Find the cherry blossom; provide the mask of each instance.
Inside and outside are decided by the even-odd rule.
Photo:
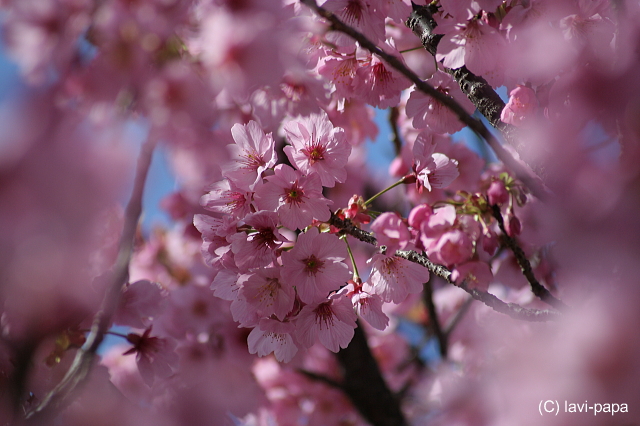
[[[129,284],[123,288],[123,292],[118,309],[115,314],[113,319],[114,323],[139,328],[144,328],[149,325],[151,320],[163,311],[166,294],[158,284],[145,280],[141,280]]]
[[[283,362],[290,362],[296,354],[298,349],[292,337],[294,333],[295,328],[292,323],[279,321],[265,318],[260,321],[259,325],[252,330],[248,337],[249,352],[260,356],[264,356],[273,353],[278,361]]]
[[[338,352],[341,348],[345,348],[352,339],[356,325],[356,316],[349,298],[345,295],[341,294],[335,294],[327,302],[309,304],[304,307],[300,313],[297,320],[296,337],[301,342],[304,347],[311,347],[318,339],[323,346],[333,352]]]
[[[156,377],[161,378],[165,378],[169,376],[173,373],[173,366],[177,362],[178,358],[174,351],[175,345],[171,340],[157,337],[150,337],[151,327],[146,329],[142,335],[131,333],[127,334],[127,340],[134,346],[123,354],[126,355],[136,353],[136,362],[141,375],[147,385],[152,385]]]
[[[313,303],[325,299],[331,291],[337,290],[347,282],[351,277],[348,266],[343,262],[347,257],[346,247],[335,235],[319,232],[317,228],[311,228],[307,232],[300,234],[293,249],[288,252],[283,253],[283,274],[296,288],[297,294],[304,303]]]
[[[275,162],[274,142],[271,134],[265,135],[258,123],[252,120],[248,124],[244,125],[236,124],[232,127],[231,131],[236,144],[228,146],[233,152],[232,157],[239,157],[233,167],[225,171],[225,175],[239,188],[250,190],[254,188],[256,182],[261,176],[264,171],[274,166]]]
[[[409,118],[413,118],[412,123],[416,129],[428,128],[435,133],[454,133],[463,128],[463,125],[455,114],[434,99],[418,90],[413,90],[406,104],[406,113]],[[432,77],[426,81],[440,92],[454,99],[470,113],[472,113],[474,108],[470,101],[460,90],[458,85],[449,74],[442,71],[436,71]]]
[[[399,216],[398,214],[392,213],[383,213],[375,219],[371,226],[371,230],[376,233],[376,237],[380,245],[386,245],[388,253],[393,253],[397,250],[405,249],[410,239],[409,229]]]
[[[372,41],[377,42],[385,38],[384,20],[385,16],[374,8],[369,0],[328,0],[322,5],[328,10],[333,12],[347,24],[362,32]],[[330,41],[340,46],[349,46],[354,44],[354,40],[343,34],[334,32],[330,32],[326,37]]]
[[[374,328],[381,331],[385,330],[389,323],[389,318],[383,311],[383,301],[380,295],[368,293],[362,289],[362,285],[350,283],[345,288],[346,293],[351,299],[354,309],[358,316],[365,320],[370,325]]]
[[[486,291],[493,277],[489,266],[484,262],[473,261],[465,263],[456,266],[452,273],[451,278],[456,284],[460,284],[464,281],[470,288],[474,288],[479,290]]]
[[[293,308],[294,304],[294,296],[293,287],[290,282],[281,277],[282,268],[278,267],[272,267],[270,268],[260,269],[246,279],[243,283],[240,294],[246,301],[250,305],[263,317],[269,317],[274,314],[279,320],[283,321]]]
[[[452,159],[441,153],[435,153],[435,141],[432,135],[428,132],[422,132],[417,136],[413,146],[414,164],[414,169],[417,175],[418,183],[429,191],[433,188],[446,188],[459,176],[457,160]]]
[[[386,108],[398,103],[400,99],[400,92],[410,86],[410,81],[375,55],[359,50],[356,56],[361,64],[356,73],[356,79],[354,82],[354,89],[360,98],[369,104],[378,108]],[[389,53],[397,57],[401,57],[393,45],[386,44],[381,47]]]
[[[200,202],[202,206],[214,212],[229,214],[239,218],[243,217],[252,212],[253,193],[238,187],[231,181],[227,180],[223,180],[211,185],[208,193],[202,196]]]
[[[235,234],[229,238],[232,244],[231,247],[234,254],[234,260],[239,269],[244,270],[266,266],[276,260],[276,254],[275,250],[280,247],[283,242],[288,240],[279,233],[277,228],[279,223],[277,214],[273,212],[263,211],[246,215],[243,221],[245,225],[251,227],[248,231]]]
[[[380,254],[376,254],[369,261],[372,267],[370,276],[363,286],[364,291],[378,295],[386,302],[401,303],[411,293],[416,293],[422,290],[422,285],[429,280],[429,271],[415,264],[399,257]]]
[[[263,209],[276,211],[282,224],[291,229],[302,229],[311,224],[313,219],[324,221],[329,220],[330,214],[328,206],[330,202],[322,196],[320,176],[314,172],[306,176],[286,165],[280,163],[275,169],[275,174],[266,178],[267,182],[256,190],[256,204]]]
[[[506,123],[520,127],[525,125],[534,118],[538,107],[538,102],[534,91],[530,88],[518,85],[517,87],[510,92],[509,101],[502,111],[501,116],[501,120]]]
[[[336,182],[344,182],[346,175],[345,167],[351,152],[351,145],[346,142],[343,129],[332,125],[325,112],[307,117],[301,117],[284,125],[284,129],[291,145],[283,148],[292,164],[296,164],[297,169],[308,175],[313,172],[318,174],[324,187],[333,187]]]

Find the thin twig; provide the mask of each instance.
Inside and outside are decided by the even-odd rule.
[[[155,145],[155,140],[149,138],[142,146],[137,165],[134,185],[130,199],[125,210],[124,224],[121,236],[117,258],[109,273],[108,286],[100,308],[96,315],[84,345],[79,349],[69,369],[59,384],[44,397],[40,404],[27,414],[26,418],[42,417],[46,412],[57,409],[67,402],[70,395],[86,378],[91,368],[96,352],[109,328],[112,317],[118,305],[122,287],[127,281],[129,264],[133,250],[134,239],[142,209],[142,196]]]
[[[390,108],[389,112],[389,116],[388,120],[392,131],[392,140],[394,147],[395,155],[398,156],[401,154],[402,144],[403,146],[402,139],[399,132],[398,126],[399,110],[397,106]]]
[[[433,297],[432,277],[424,284],[423,297],[423,301],[427,309],[429,317],[429,327],[438,340],[440,354],[443,359],[447,359],[448,347],[448,342],[447,335],[443,330],[438,317]]]
[[[324,383],[331,387],[336,388],[340,390],[344,390],[344,386],[338,382],[324,375],[319,374],[303,369],[297,369],[296,371],[299,373],[312,380]]]
[[[306,5],[311,8],[320,16],[331,22],[331,29],[346,34],[355,40],[364,48],[381,58],[415,84],[417,89],[430,96],[452,111],[462,123],[485,139],[496,155],[529,189],[533,195],[540,199],[546,199],[547,191],[537,176],[516,160],[499,142],[484,125],[481,121],[474,118],[465,111],[463,107],[452,98],[439,91],[421,79],[398,58],[384,51],[359,32],[342,22],[339,18],[329,11],[317,5],[315,0],[300,0]]]
[[[524,308],[516,304],[503,302],[492,294],[469,288],[465,282],[458,285],[451,280],[451,271],[445,267],[431,262],[427,257],[412,250],[397,250],[395,255],[421,265],[428,269],[430,272],[444,279],[449,283],[457,286],[467,292],[475,299],[482,302],[496,311],[507,315],[515,319],[537,322],[554,320],[560,318],[560,313],[556,311]],[[377,240],[372,234],[357,227],[348,219],[343,220],[332,214],[329,223],[334,226],[362,241],[372,245],[377,246]]]
[[[524,252],[515,239],[508,234],[505,228],[504,221],[499,206],[493,204],[491,207],[493,216],[496,220],[502,233],[501,238],[513,253],[518,264],[523,274],[529,283],[534,294],[544,302],[560,310],[569,308],[565,304],[550,293],[536,278],[531,265]]]

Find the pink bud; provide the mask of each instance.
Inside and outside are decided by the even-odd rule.
[[[505,229],[508,235],[512,237],[514,237],[520,234],[521,230],[521,223],[517,217],[509,213],[508,218],[508,219],[505,224]]]
[[[408,220],[409,225],[415,229],[419,229],[421,223],[429,217],[433,212],[432,208],[426,204],[422,204],[417,206],[412,209],[409,215]]]
[[[501,205],[507,203],[509,199],[509,194],[505,186],[503,181],[499,180],[494,180],[491,184],[487,192],[488,197],[490,205]]]

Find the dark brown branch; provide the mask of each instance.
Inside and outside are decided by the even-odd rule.
[[[398,126],[399,110],[397,106],[395,107],[391,107],[389,111],[389,122],[392,132],[392,136],[393,134],[392,140],[394,147],[395,155],[398,156],[401,154],[402,143],[402,139],[399,132]]]
[[[475,299],[480,301],[491,307],[498,312],[508,315],[515,319],[539,322],[540,321],[548,321],[558,319],[560,314],[555,311],[542,310],[525,308],[515,304],[504,302],[489,293],[469,289],[464,282],[460,285],[456,285],[469,293]],[[428,269],[432,273],[444,279],[449,283],[455,285],[451,279],[451,272],[446,267],[431,262],[427,257],[412,250],[397,250],[395,255],[421,265]],[[361,241],[377,246],[377,240],[371,233],[364,231],[357,227],[348,219],[343,220],[332,214],[329,223],[338,228],[343,232],[353,236]]]
[[[462,123],[481,136],[493,150],[496,155],[529,189],[537,198],[542,199],[546,198],[547,192],[542,183],[537,176],[521,163],[516,160],[499,142],[481,121],[474,118],[465,111],[463,107],[452,98],[439,91],[421,79],[398,58],[384,51],[359,32],[342,22],[339,18],[329,11],[317,5],[315,0],[300,0],[318,14],[330,22],[332,30],[342,32],[357,41],[360,45],[379,57],[402,74],[408,79],[415,84],[417,89],[432,97],[453,112]]]
[[[134,185],[130,199],[126,207],[123,230],[121,236],[117,258],[108,275],[109,284],[100,308],[94,319],[91,329],[84,344],[78,351],[69,369],[59,384],[47,394],[40,404],[27,414],[27,418],[40,418],[48,412],[59,408],[67,403],[72,392],[83,383],[91,368],[96,352],[109,328],[111,320],[119,302],[122,287],[128,280],[128,274],[129,264],[133,250],[134,239],[142,209],[142,198],[155,144],[155,140],[149,139],[143,144],[137,165]]]
[[[339,351],[336,356],[343,370],[344,383],[341,388],[347,394],[351,401],[365,419],[374,426],[405,426],[407,422],[401,410],[399,402],[385,383],[377,363],[370,351],[363,328],[359,325],[355,330],[355,335],[347,348]]]
[[[543,301],[551,306],[561,310],[567,308],[567,305],[555,297],[536,279],[531,265],[524,252],[515,239],[508,235],[506,231],[502,215],[500,209],[497,205],[491,205],[492,213],[497,222],[502,233],[501,238],[504,244],[512,251],[519,266],[523,274],[529,283],[534,294]]]
[[[438,317],[435,304],[433,300],[433,296],[432,277],[424,284],[423,297],[423,301],[427,309],[429,317],[429,327],[438,340],[440,356],[446,360],[448,351],[448,340],[447,335],[443,330]]]
[[[326,376],[302,369],[297,369],[296,371],[301,374],[310,379],[326,384],[331,387],[341,390],[344,390],[344,386],[341,384]]]
[[[465,281],[459,284],[455,284],[451,279],[451,272],[444,267],[433,263],[425,256],[412,251],[402,251],[398,250],[395,255],[425,266],[433,273],[444,278],[448,282],[462,289],[471,295],[475,299],[482,302],[496,311],[507,315],[515,319],[537,322],[553,320],[559,318],[560,314],[554,311],[543,310],[524,308],[516,304],[510,303],[506,303],[489,293],[469,288]]]
[[[457,69],[451,69],[444,67],[445,71],[453,76],[463,92],[478,110],[489,122],[494,128],[498,129],[507,141],[516,148],[517,142],[516,128],[501,121],[500,116],[505,105],[500,97],[483,77],[475,75],[464,66]],[[432,14],[437,10],[432,6],[421,6],[413,4],[414,9],[405,25],[413,31],[415,35],[419,37],[425,49],[430,53],[435,56],[438,44],[443,35],[434,32],[437,24]]]

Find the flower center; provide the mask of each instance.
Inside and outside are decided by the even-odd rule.
[[[315,255],[311,255],[311,256],[303,260],[303,261],[305,265],[305,272],[309,275],[313,275],[317,274],[319,270],[323,267],[324,262],[316,257]]]

